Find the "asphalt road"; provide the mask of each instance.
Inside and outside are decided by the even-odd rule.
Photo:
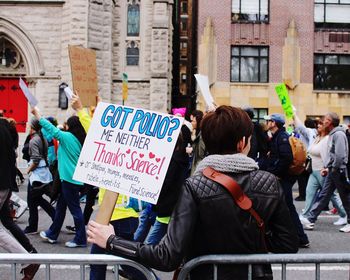
[[[350,252],[350,234],[338,232],[339,227],[333,225],[332,223],[337,220],[338,216],[323,213],[317,222],[314,231],[307,231],[311,244],[310,248],[306,249],[300,249],[299,253],[316,253],[320,254],[327,253],[346,253]],[[72,218],[68,210],[67,211],[66,219],[57,244],[52,245],[43,241],[38,234],[34,235],[29,235],[30,240],[40,253],[57,254],[63,254],[67,253],[76,254],[89,254],[91,245],[86,248],[76,248],[72,249],[64,247],[64,243],[72,239],[74,236],[65,230],[65,225],[73,225]],[[339,280],[350,279],[349,274],[349,265],[333,264],[321,266],[321,279],[326,279]],[[311,264],[303,265],[291,265],[287,267],[287,279],[296,279],[300,280],[307,279],[315,279],[315,267]],[[80,271],[78,266],[66,265],[53,265],[51,271],[51,279],[80,279]],[[40,209],[39,214],[39,230],[46,230],[50,225],[51,221],[44,211]],[[10,279],[11,275],[11,271],[9,265],[0,265],[0,279]],[[28,216],[28,210],[17,222],[22,229],[26,227]],[[168,280],[172,279],[172,273],[156,272],[160,279]],[[273,265],[274,279],[280,279],[281,271],[281,267]],[[43,265],[34,279],[45,279],[45,269]],[[26,198],[26,181],[20,188],[19,196]],[[107,279],[115,279],[111,268],[108,268]],[[303,202],[296,202],[296,207],[300,212],[303,206]],[[89,268],[86,268],[86,279],[89,279]],[[17,279],[21,279],[19,273],[19,267],[17,270]],[[4,251],[0,247],[0,253]]]

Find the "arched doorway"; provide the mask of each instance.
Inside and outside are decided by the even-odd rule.
[[[17,125],[17,132],[25,132],[28,115],[28,108],[27,101],[19,86],[19,80],[18,76],[24,76],[26,73],[26,67],[18,49],[3,35],[0,34],[0,111],[4,117],[16,119]]]
[[[25,80],[30,80],[32,86],[36,84],[36,79],[40,76],[45,75],[43,64],[43,61],[40,55],[39,50],[29,32],[22,27],[11,20],[0,16],[0,112],[2,109],[4,117],[11,117],[15,119],[18,124],[17,128],[19,132],[25,132],[26,125],[28,118],[28,105],[27,101],[19,87],[19,77]]]

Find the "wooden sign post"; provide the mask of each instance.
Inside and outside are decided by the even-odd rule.
[[[74,91],[78,92],[83,106],[86,107],[92,106],[96,106],[97,102],[98,92],[98,84],[96,62],[96,55],[95,51],[90,49],[84,48],[80,46],[75,46],[69,45],[69,56],[70,60],[72,77],[73,87]]]

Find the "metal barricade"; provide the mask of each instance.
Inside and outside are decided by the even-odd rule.
[[[320,273],[321,263],[350,263],[350,253],[338,253],[336,254],[263,254],[241,255],[208,255],[195,258],[186,263],[178,275],[178,280],[185,280],[191,271],[195,268],[201,265],[213,265],[213,279],[217,280],[218,278],[217,274],[219,265],[238,264],[244,264],[248,265],[248,280],[252,280],[252,264],[281,264],[282,267],[281,272],[281,280],[287,280],[287,265],[292,264],[315,264],[315,279],[317,280],[321,279]]]
[[[109,265],[114,266],[115,279],[119,280],[119,265],[127,265],[135,268],[141,272],[145,276],[147,280],[156,280],[156,277],[153,272],[149,269],[138,263],[131,260],[125,259],[120,257],[108,255],[86,254],[15,254],[5,253],[0,255],[0,264],[10,264],[12,272],[12,280],[16,280],[16,266],[19,264],[40,264],[45,265],[45,280],[51,280],[51,271],[50,266],[54,264],[59,264],[80,265],[80,279],[85,280],[85,270],[86,266],[91,264],[102,265]]]

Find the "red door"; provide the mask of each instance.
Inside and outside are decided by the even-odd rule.
[[[0,108],[3,112],[5,117],[15,119],[17,123],[17,132],[25,132],[28,114],[28,105],[27,100],[19,86],[19,79],[0,79]]]

